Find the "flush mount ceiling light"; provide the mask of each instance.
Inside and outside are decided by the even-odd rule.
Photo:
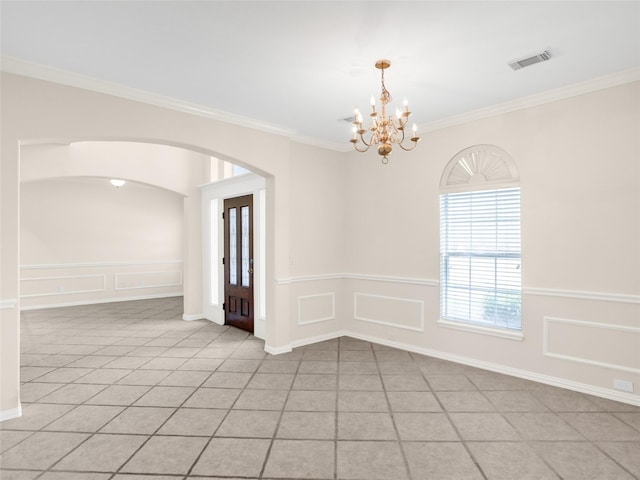
[[[117,179],[110,179],[110,183],[117,188],[118,188],[124,185],[126,182],[125,180]]]
[[[371,100],[371,109],[369,125],[366,131],[363,125],[363,116],[356,108],[353,123],[353,136],[350,141],[358,152],[365,152],[372,146],[377,145],[378,154],[382,156],[382,164],[388,163],[388,156],[392,150],[392,144],[396,144],[406,151],[413,150],[420,139],[417,135],[417,127],[414,122],[412,134],[409,140],[414,143],[409,146],[404,144],[405,138],[405,128],[411,113],[408,109],[408,104],[405,99],[403,110],[396,108],[395,115],[387,116],[386,111],[387,104],[393,99],[384,84],[384,72],[391,64],[390,60],[382,59],[375,62],[375,67],[381,70],[381,83],[382,89],[380,97],[380,111],[376,110],[376,102],[372,95]],[[364,136],[369,132],[368,139]],[[364,146],[359,146],[361,141]]]

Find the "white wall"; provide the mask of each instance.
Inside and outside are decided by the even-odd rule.
[[[289,305],[291,322],[290,326],[292,346],[334,336],[336,332],[341,330],[346,319],[338,307],[343,297],[343,284],[339,275],[343,270],[346,252],[347,236],[345,225],[347,221],[347,207],[344,196],[350,186],[346,183],[344,154],[299,144],[293,144],[291,149],[297,161],[291,163],[291,225],[290,232],[291,244],[289,252],[290,277],[278,277],[278,284],[290,287],[291,300]]]
[[[32,139],[20,143],[20,179],[23,183],[37,180],[81,177],[120,178],[141,186],[146,185],[183,197],[182,248],[182,271],[176,276],[175,266],[147,264],[141,271],[130,265],[123,265],[121,259],[115,259],[120,268],[110,267],[102,271],[88,272],[84,269],[74,273],[67,270],[66,274],[98,273],[113,277],[119,273],[144,273],[148,271],[168,271],[172,274],[155,275],[151,277],[124,275],[119,278],[127,280],[127,287],[123,290],[118,290],[119,296],[134,294],[126,291],[134,280],[138,282],[138,293],[148,296],[176,292],[176,283],[184,285],[184,298],[185,318],[202,318],[202,302],[199,288],[202,271],[200,253],[201,240],[199,186],[210,180],[212,160],[210,156],[195,151],[157,143],[117,141],[44,142]],[[104,300],[111,298],[107,295],[108,281],[104,282],[104,291],[94,293]],[[86,277],[92,284],[83,290],[96,290],[97,278]],[[64,272],[49,270],[42,275],[64,276]],[[83,300],[74,298],[65,293],[65,299],[70,302]],[[160,288],[153,291],[148,288],[152,283]],[[145,287],[140,289],[140,282],[145,282]],[[90,292],[85,292],[84,300]]]
[[[424,136],[418,148],[410,153],[393,153],[388,166],[379,165],[375,155],[352,154],[348,162],[347,272],[371,275],[375,280],[350,279],[346,293],[353,305],[346,329],[362,336],[396,342],[404,347],[540,380],[552,382],[640,404],[640,141],[640,83],[635,82],[435,131]],[[440,177],[446,164],[457,152],[477,144],[492,144],[503,148],[513,157],[519,170],[522,199],[522,232],[523,342],[451,329],[438,325],[439,230],[438,203]],[[613,380],[617,378],[634,382],[635,396],[612,390]],[[359,316],[368,319],[375,305],[375,319],[384,321],[387,326],[355,319],[354,309],[367,313]],[[402,317],[394,312],[403,307],[413,314]],[[424,314],[410,308],[417,301],[424,307]]]
[[[181,295],[183,290],[183,196],[173,192],[133,182],[119,188],[113,187],[106,178],[68,177],[22,183],[21,192],[21,309],[175,295]]]
[[[414,350],[639,404],[640,366],[640,256],[639,89],[636,82],[516,111],[428,133],[414,152],[394,152],[388,166],[381,165],[376,154],[338,153],[296,144],[284,137],[61,85],[2,74],[2,212],[0,310],[2,381],[0,414],[18,408],[19,269],[18,262],[20,141],[44,139],[123,139],[161,143],[183,147],[246,166],[266,178],[266,346],[273,352],[345,333]],[[438,184],[444,166],[458,151],[475,144],[495,144],[510,153],[519,168],[522,188],[523,278],[523,342],[442,327],[438,322]],[[632,380],[637,388],[633,395],[611,390],[613,378]],[[200,223],[200,215],[186,221],[188,229]],[[197,280],[184,291],[201,290]],[[188,248],[184,251],[200,256],[200,249]]]
[[[20,178],[21,182],[64,177],[90,177],[119,178],[157,187],[186,196],[190,195],[201,184],[210,181],[211,157],[191,150],[155,143],[146,143],[131,141],[75,141],[71,143],[45,143],[22,144],[20,150]]]

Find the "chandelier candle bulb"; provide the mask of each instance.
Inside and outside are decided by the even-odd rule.
[[[382,158],[382,164],[388,163],[388,156],[391,152],[394,144],[406,151],[413,150],[420,139],[417,135],[417,125],[413,123],[413,132],[409,141],[413,142],[413,146],[404,143],[406,138],[405,127],[411,114],[408,108],[408,100],[404,100],[404,110],[395,109],[395,116],[386,114],[386,107],[392,100],[391,94],[386,88],[384,81],[384,72],[391,64],[390,60],[382,59],[375,62],[375,67],[381,71],[381,80],[380,109],[376,109],[375,97],[371,96],[370,101],[372,110],[369,115],[370,119],[367,129],[363,126],[363,116],[356,107],[352,129],[353,135],[350,141],[357,152],[366,152],[370,147],[375,145],[378,153]],[[371,133],[365,138],[367,131]],[[358,145],[362,141],[362,146]]]

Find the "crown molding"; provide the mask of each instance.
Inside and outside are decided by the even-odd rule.
[[[286,128],[270,124],[246,117],[215,109],[171,97],[161,95],[88,76],[61,69],[27,61],[11,56],[1,55],[0,60],[0,70],[9,73],[79,88],[122,98],[207,118],[218,121],[254,129],[281,136],[292,137],[296,132]]]
[[[350,152],[351,148],[349,142],[341,143],[304,136],[290,129],[197,104],[191,103],[171,97],[160,95],[64,70],[20,59],[12,56],[2,55],[0,59],[0,70],[6,72],[84,89],[211,119],[287,137],[294,142],[340,152]],[[640,68],[633,68],[612,74],[509,101],[492,106],[417,125],[421,132],[431,132],[502,114],[540,105],[640,80]]]
[[[353,150],[352,144],[349,142],[336,142],[300,135],[291,135],[291,141],[294,142],[314,147],[317,147],[338,152],[344,153],[349,152]]]
[[[632,68],[601,77],[523,97],[513,100],[438,120],[418,125],[420,131],[430,132],[462,124],[524,109],[608,88],[640,80],[640,68]]]

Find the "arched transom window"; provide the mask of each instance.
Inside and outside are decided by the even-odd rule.
[[[460,322],[486,328],[516,330],[521,330],[521,258],[520,235],[520,197],[519,176],[513,160],[508,153],[498,147],[490,145],[477,145],[461,151],[450,160],[444,170],[440,185],[440,315],[442,322]]]

